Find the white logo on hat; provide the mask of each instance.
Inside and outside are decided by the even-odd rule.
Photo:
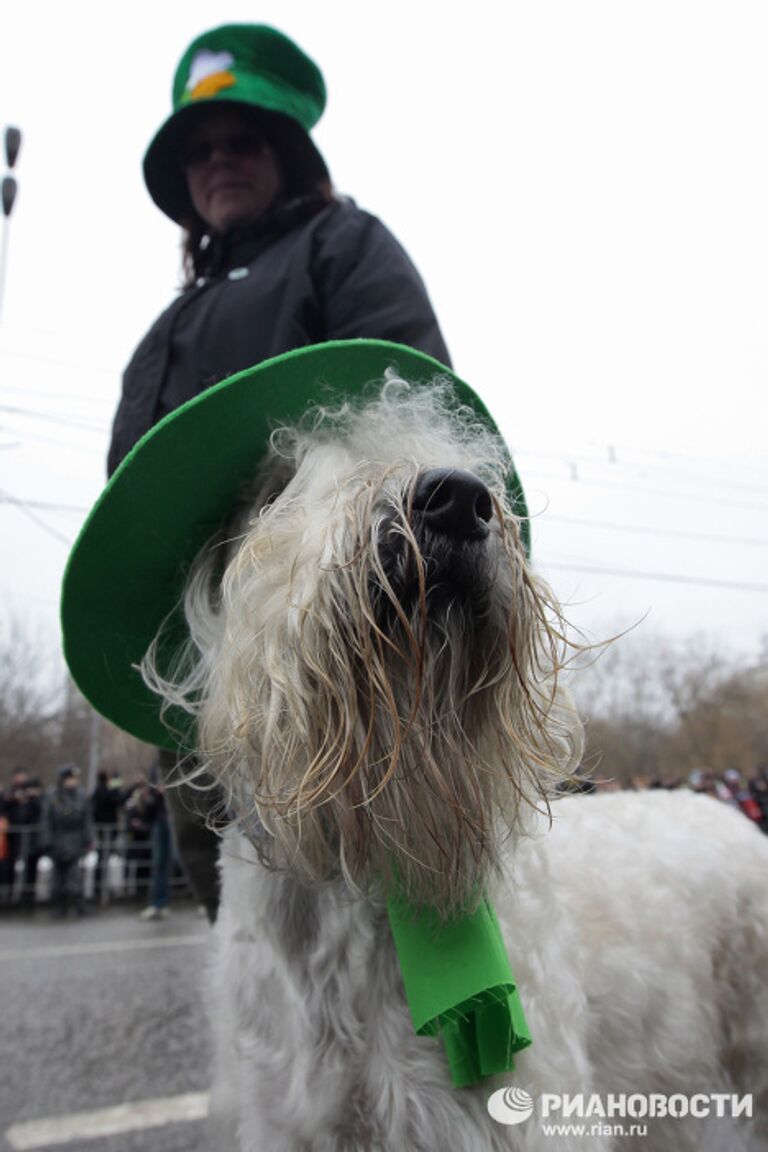
[[[235,63],[233,55],[226,51],[214,52],[209,49],[201,49],[194,57],[191,63],[186,89],[192,91],[202,81],[211,76],[224,71]]]

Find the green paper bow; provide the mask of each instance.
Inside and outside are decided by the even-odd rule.
[[[454,1086],[462,1087],[514,1068],[514,1053],[530,1045],[532,1041],[515,984],[495,911],[485,899],[474,913],[444,924],[431,912],[415,913],[408,904],[393,897],[388,903],[389,919],[414,1028],[419,1035],[442,1036]]]

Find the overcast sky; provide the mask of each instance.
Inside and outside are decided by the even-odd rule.
[[[8,232],[6,285],[0,328],[0,509],[3,545],[0,623],[12,614],[42,624],[55,647],[58,589],[68,546],[103,483],[108,432],[126,360],[151,321],[172,299],[178,284],[178,231],[152,204],[142,184],[140,159],[169,110],[172,73],[189,40],[215,23],[261,20],[290,34],[321,65],[329,90],[328,109],[315,134],[339,190],[382,218],[407,248],[424,276],[458,372],[483,396],[513,448],[534,515],[534,556],[579,625],[595,637],[642,619],[641,629],[681,637],[701,633],[754,658],[768,629],[768,470],[765,399],[768,356],[768,4],[761,2],[685,0],[438,3],[392,0],[385,6],[294,0],[261,3],[137,2],[120,10],[72,1],[5,6],[0,26],[0,124],[18,124],[25,136],[16,171],[21,190]]]

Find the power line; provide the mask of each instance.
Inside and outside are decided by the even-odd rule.
[[[639,484],[633,485],[620,482],[601,480],[580,476],[567,478],[533,469],[526,474],[526,478],[532,475],[545,479],[608,488],[614,490],[630,491],[636,494],[659,495],[669,499],[675,499],[710,505],[716,504],[768,512],[768,504],[760,504],[735,500],[711,495],[704,496],[681,492],[672,492],[668,490],[647,487]]]
[[[22,441],[33,441],[51,445],[81,454],[102,455],[102,449],[85,445],[76,444],[28,431],[24,431],[4,425],[0,425],[0,431],[21,437]]]
[[[721,544],[741,546],[768,547],[768,539],[725,536],[720,535],[685,531],[603,521],[597,521],[547,513],[542,514],[541,524],[544,525],[548,522],[568,523],[588,527],[674,538],[687,539],[695,541],[703,541]]]
[[[71,513],[86,514],[89,510],[86,506],[81,506],[34,500],[26,500],[9,496],[5,494],[0,490],[0,504],[7,503],[15,505],[20,504],[27,508],[33,508],[41,510],[56,511]]]
[[[628,452],[658,460],[690,461],[698,464],[702,463],[701,457],[692,455],[676,449],[674,454],[664,450],[638,447],[631,447],[611,441],[611,445],[615,450],[624,453]],[[768,478],[768,470],[752,464],[747,464],[742,461],[732,460],[726,466],[730,469],[737,469],[752,472]],[[715,458],[711,462],[718,466],[725,466]]]
[[[669,468],[663,465],[651,465],[656,472],[660,472],[667,476],[678,478],[688,483],[703,484],[709,484],[716,483],[719,489],[724,488],[753,493],[764,494],[768,489],[768,485],[747,484],[713,477],[711,473],[687,472],[674,468]],[[616,461],[611,467],[647,468],[642,463],[630,461]],[[728,465],[721,462],[719,467],[728,467]]]
[[[108,431],[106,425],[97,425],[77,420],[59,413],[47,413],[32,409],[0,403],[0,411],[15,415],[20,415],[26,417],[31,417],[63,426],[70,427],[102,434]]]
[[[111,341],[97,339],[90,333],[86,336],[79,335],[68,328],[64,330],[56,331],[49,328],[42,328],[37,326],[4,321],[3,328],[7,333],[18,333],[24,336],[41,337],[52,339],[58,342],[65,341],[73,341],[81,344],[86,343],[90,346],[112,351],[114,346]]]
[[[726,468],[730,471],[748,472],[764,478],[768,481],[768,468],[733,458],[724,459],[708,454],[704,457],[684,452],[680,450],[657,449],[627,446],[614,440],[606,440],[604,444],[604,453],[600,452],[596,455],[579,455],[575,457],[568,451],[540,450],[514,444],[514,456],[524,454],[559,460],[578,459],[596,463],[605,463],[611,466],[628,466],[643,467],[642,461],[627,459],[628,455],[642,457],[651,461],[659,461],[658,465],[652,465],[666,472],[668,463],[677,463],[684,464],[688,462],[697,466],[704,466],[707,471],[703,478],[700,472],[697,478],[711,482],[712,478],[709,469],[713,467]]]
[[[0,348],[0,355],[18,359],[31,360],[76,370],[81,371],[95,372],[112,376],[119,375],[119,371],[112,366],[90,364],[71,361],[57,357],[35,352],[29,352]]]
[[[75,344],[82,347],[84,343],[89,349],[95,348],[109,356],[114,356],[117,345],[121,341],[109,340],[100,340],[90,332],[86,335],[79,335],[68,328],[62,332],[54,332],[52,328],[40,328],[27,324],[15,324],[11,321],[3,320],[2,327],[3,334],[12,342],[14,334],[25,340],[31,339],[32,347],[39,347],[40,339],[52,341],[59,347],[64,343]],[[15,351],[11,347],[7,351]]]
[[[768,593],[768,584],[721,580],[705,577],[693,577],[670,573],[645,571],[633,569],[617,569],[587,564],[552,561],[545,561],[542,566],[546,568],[582,572],[599,575],[607,575],[628,578],[669,582],[700,586],[705,586]]]
[[[10,385],[0,382],[0,392],[5,393],[21,394],[27,396],[44,399],[69,400],[76,403],[101,404],[112,404],[114,397],[110,396],[89,396],[77,393],[36,389],[21,385]]]
[[[638,462],[577,454],[520,449],[516,449],[514,454],[516,459],[523,456],[560,462],[573,471],[579,463],[594,466],[606,465],[610,470],[642,469],[649,467]],[[692,484],[717,484],[718,489],[727,489],[764,495],[768,493],[768,485],[746,484],[712,477],[712,474],[692,473],[664,467],[651,466],[656,473],[660,472],[667,476],[672,476]]]
[[[73,541],[56,530],[35,514],[35,513],[25,502],[14,497],[5,490],[0,489],[0,496],[6,502],[15,505],[22,514],[26,516],[38,527],[45,532],[66,545],[67,547],[71,547]]]

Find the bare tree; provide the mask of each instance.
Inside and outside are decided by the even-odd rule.
[[[45,768],[49,748],[55,732],[60,702],[55,691],[55,682],[50,673],[50,652],[47,648],[42,630],[25,626],[17,616],[8,616],[0,621],[0,781],[5,781],[15,769],[22,768],[39,775]]]
[[[58,762],[69,760],[79,764],[89,789],[95,785],[97,771],[105,770],[131,781],[146,775],[157,753],[156,749],[128,735],[98,715],[84,698],[70,678],[67,678],[58,734],[56,758]]]
[[[681,762],[690,768],[704,766],[719,774],[730,768],[738,769],[747,776],[768,765],[768,667],[755,667],[740,671],[732,671],[718,678],[711,679],[704,674],[700,679],[687,680],[685,686],[689,694],[684,699],[673,747]]]
[[[571,683],[585,726],[588,745],[583,768],[596,779],[614,779],[626,785],[639,775],[652,779],[681,779],[696,767],[720,773],[733,766],[748,775],[768,761],[768,663],[750,668],[700,636],[677,641],[639,627],[603,649],[587,654]],[[63,671],[60,656],[50,651],[50,638],[10,616],[0,622],[0,785],[20,766],[49,783],[59,762],[73,761],[80,766],[87,784],[92,786],[98,769],[106,769],[130,782],[148,773],[157,750],[123,733],[97,715]]]
[[[636,775],[658,780],[681,780],[694,768],[707,768],[721,774],[727,767],[738,767],[747,774],[768,760],[768,726],[765,719],[768,702],[768,671],[757,668],[746,670],[735,654],[727,654],[703,635],[676,640],[640,629],[616,640],[575,676],[574,689],[578,705],[586,719],[587,747],[586,767],[597,778],[613,778],[628,784]]]
[[[147,772],[157,750],[128,736],[98,716],[64,672],[62,658],[42,629],[23,623],[18,616],[10,615],[0,620],[0,788],[17,768],[23,768],[46,784],[55,779],[56,766],[68,760],[80,766],[86,785],[92,785],[98,768],[107,769],[131,781]]]

